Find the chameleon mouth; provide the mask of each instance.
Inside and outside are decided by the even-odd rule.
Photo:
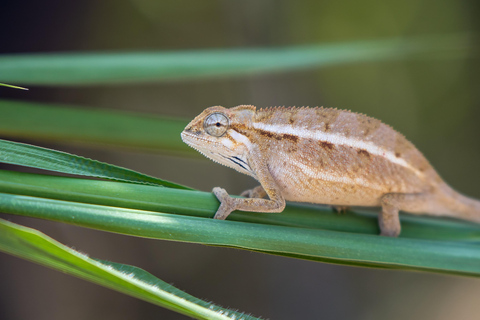
[[[181,134],[182,141],[188,145],[191,146],[195,145],[195,142],[198,141],[205,141],[205,139],[201,139],[201,138],[191,133],[192,132],[183,131]]]
[[[215,145],[221,145],[219,142],[204,138],[194,133],[186,131],[183,131],[181,134],[182,141],[191,147],[198,151],[205,149],[206,149],[204,145],[204,144]]]
[[[192,132],[184,131],[181,134],[182,140],[188,145],[204,156],[218,163],[234,169],[249,175],[255,178],[255,175],[253,171],[250,167],[247,161],[240,156],[230,154],[229,150],[220,142],[213,139],[207,139],[191,133]],[[224,151],[217,151],[217,149],[222,150]]]
[[[182,141],[188,145],[191,146],[196,145],[196,142],[207,142],[209,141],[196,135],[191,132],[185,131],[184,130],[181,134]]]

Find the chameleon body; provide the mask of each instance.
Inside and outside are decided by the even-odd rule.
[[[285,200],[303,202],[327,204],[341,208],[351,206],[373,206],[382,208],[379,217],[381,235],[398,236],[400,232],[399,209],[411,213],[448,216],[480,222],[480,201],[471,199],[456,192],[444,182],[420,151],[401,134],[379,120],[349,111],[326,108],[275,107],[256,110],[256,106],[242,105],[229,109],[218,106],[208,108],[188,124],[181,135],[184,142],[211,159],[252,177],[260,182],[260,186],[242,193],[247,199],[230,197],[224,189],[217,187],[212,190],[221,204],[215,215],[215,219],[225,219],[233,210],[264,212],[282,212],[285,206]]]

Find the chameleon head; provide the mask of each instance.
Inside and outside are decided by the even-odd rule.
[[[250,169],[247,158],[248,152],[251,147],[250,141],[247,136],[241,133],[248,132],[251,126],[255,112],[255,106],[239,106],[229,109],[219,106],[215,106],[206,109],[186,126],[181,135],[183,141],[191,147],[195,149],[207,157],[217,162],[254,177],[253,170]]]

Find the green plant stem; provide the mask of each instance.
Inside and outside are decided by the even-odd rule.
[[[176,213],[198,217],[212,218],[219,204],[214,195],[208,192],[180,190],[175,189],[110,181],[92,180],[0,170],[0,192],[22,195],[126,208],[156,212]],[[311,205],[302,205],[289,203],[285,211],[279,214],[234,212],[229,219],[237,221],[275,225],[358,233],[378,235],[376,212],[348,212],[344,214],[338,214],[329,208]],[[465,222],[406,215],[402,217],[402,237],[430,239],[466,241],[480,241],[480,225]]]
[[[439,241],[399,238],[399,239],[369,235],[300,228],[217,220],[194,217],[95,205],[7,194],[0,194],[0,211],[8,213],[37,217],[107,231],[144,237],[233,247],[318,261],[364,266],[419,270],[460,275],[480,276],[480,251],[478,245],[459,242]]]

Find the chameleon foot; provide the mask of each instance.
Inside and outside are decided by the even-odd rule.
[[[232,203],[231,203],[233,199],[229,196],[225,189],[219,187],[215,187],[212,191],[221,203],[215,214],[214,219],[225,220],[231,212],[235,210]]]

